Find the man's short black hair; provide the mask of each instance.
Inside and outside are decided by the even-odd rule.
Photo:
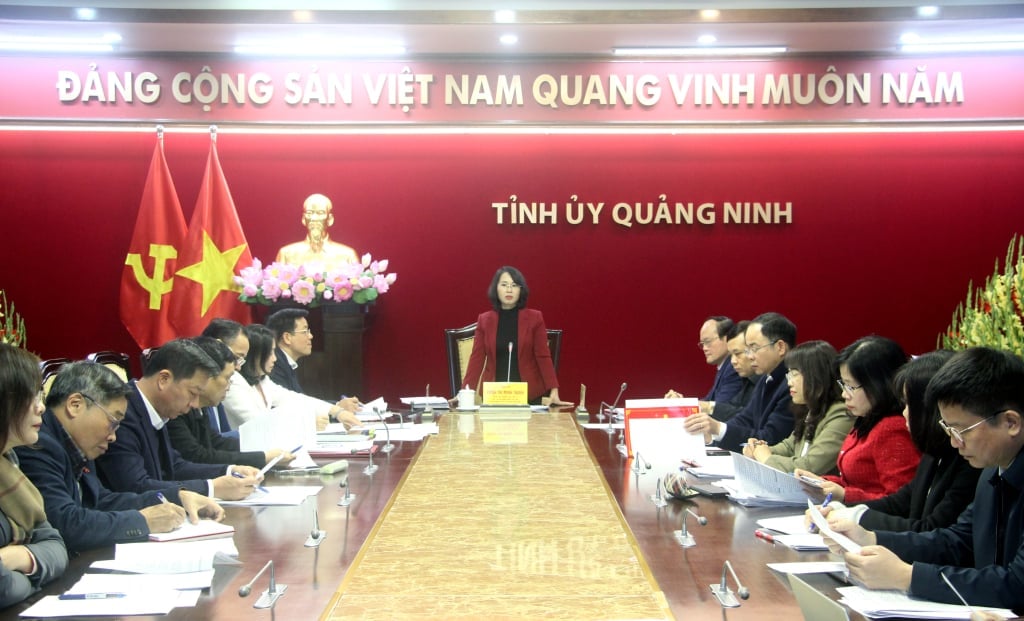
[[[170,371],[176,381],[192,377],[198,371],[203,371],[212,377],[219,374],[223,369],[223,365],[219,366],[194,342],[189,339],[179,338],[167,342],[160,346],[147,361],[144,371],[144,377],[150,377],[164,370]]]
[[[760,315],[751,320],[751,324],[760,324],[762,334],[767,338],[770,343],[780,340],[787,344],[790,349],[796,346],[797,333],[797,329],[794,323],[784,316],[775,312],[768,312]]]
[[[926,408],[935,405],[958,406],[980,417],[984,418],[1005,410],[1015,410],[1024,415],[1024,362],[1017,356],[1009,352],[986,347],[973,347],[957,353],[933,376],[927,387],[925,395]]]
[[[272,313],[267,319],[265,325],[274,333],[276,341],[280,341],[285,333],[295,332],[297,320],[304,318],[308,318],[309,313],[306,309],[289,308],[285,308]]]

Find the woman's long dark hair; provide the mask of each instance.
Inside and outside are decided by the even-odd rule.
[[[936,403],[929,408],[925,398],[926,388],[933,375],[953,356],[953,352],[948,350],[937,350],[917,357],[906,363],[896,374],[893,381],[894,390],[907,407],[909,429],[912,440],[920,452],[938,458],[954,457],[958,452],[951,444],[948,437],[939,424],[939,411]]]
[[[252,324],[245,326],[244,331],[249,341],[249,349],[246,363],[240,368],[239,372],[250,385],[257,385],[265,374],[264,369],[267,361],[273,352],[276,345],[273,331],[261,324]],[[280,360],[276,364],[287,364],[287,360]]]
[[[5,343],[0,343],[0,451],[6,446],[8,441],[28,413],[41,390],[42,380],[38,357],[24,350]]]
[[[883,337],[872,335],[861,338],[842,350],[837,359],[837,367],[845,365],[852,378],[864,391],[872,407],[866,415],[857,417],[852,430],[860,438],[864,438],[878,422],[888,416],[899,415],[902,408],[900,400],[893,389],[892,380],[896,373],[907,361],[907,355],[901,346],[893,340]]]
[[[840,391],[837,381],[838,377],[836,361],[837,353],[834,347],[826,341],[816,340],[800,344],[786,355],[785,362],[789,370],[799,372],[803,380],[803,388],[804,404],[791,404],[791,411],[794,416],[794,436],[797,441],[814,438],[818,425],[824,417],[830,406],[841,399]]]

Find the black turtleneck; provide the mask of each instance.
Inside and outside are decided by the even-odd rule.
[[[496,333],[496,371],[495,380],[501,382],[507,381],[516,382],[521,381],[518,366],[518,320],[519,308],[498,310],[498,321]],[[513,345],[511,356],[509,356],[508,345],[511,341]]]

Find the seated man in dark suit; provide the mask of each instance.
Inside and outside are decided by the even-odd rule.
[[[131,383],[132,391],[128,396],[128,405],[116,441],[109,447],[108,452],[96,461],[101,481],[113,490],[138,492],[157,490],[167,494],[169,490],[182,488],[213,497],[229,500],[243,499],[250,494],[259,481],[259,470],[249,466],[200,464],[184,460],[171,444],[166,427],[167,421],[187,413],[198,404],[199,396],[211,378],[222,370],[195,343],[186,339],[176,339],[163,344],[147,362],[143,378]]]
[[[276,361],[269,375],[271,380],[278,385],[294,392],[303,393],[297,374],[298,360],[311,354],[313,335],[308,323],[308,310],[287,308],[276,311],[267,318],[266,325],[274,334],[276,341]],[[357,397],[344,397],[335,404],[347,413],[355,413],[361,404]],[[343,422],[348,425],[359,425],[355,416],[342,413],[338,418],[331,414],[330,422]]]
[[[1009,352],[978,347],[957,353],[931,378],[926,391],[926,408],[938,404],[941,425],[960,454],[975,468],[985,468],[978,479],[974,500],[951,526],[923,532],[868,531],[851,521],[830,517],[830,525],[863,546],[861,552],[844,554],[851,577],[871,589],[895,589],[923,599],[956,604],[960,601],[942,578],[946,577],[970,605],[1024,610],[1024,455],[1024,361]],[[842,551],[829,539],[833,551]]]
[[[248,338],[243,330],[244,326],[234,320],[222,318],[214,318],[203,331],[202,336],[211,337],[225,344],[235,356],[236,372],[245,364],[250,345]],[[238,438],[238,430],[232,430],[225,411],[223,405],[219,404],[206,410],[211,428],[223,436]]]
[[[72,553],[122,542],[146,539],[150,533],[168,532],[180,526],[186,517],[194,523],[200,516],[222,519],[225,512],[209,497],[185,490],[168,489],[166,497],[170,502],[163,502],[158,492],[113,492],[103,486],[96,474],[93,460],[102,455],[114,438],[127,406],[126,395],[132,391],[113,371],[101,364],[82,361],[65,365],[56,377],[47,396],[43,422],[37,445],[17,448],[21,469],[42,494],[46,513],[52,525],[60,531],[68,550]]]
[[[728,362],[742,381],[741,389],[726,401],[703,402],[701,406],[703,411],[710,413],[715,420],[726,422],[745,407],[749,403],[760,376],[753,371],[750,360],[745,351],[745,332],[751,321],[744,320],[734,324],[727,336],[727,344],[730,355]]]
[[[708,364],[716,366],[716,374],[710,391],[700,400],[701,410],[710,410],[716,401],[727,401],[742,389],[743,383],[731,364],[728,346],[728,333],[734,329],[734,322],[726,316],[713,316],[704,321],[700,329],[698,345],[701,349]],[[680,398],[684,396],[674,390],[669,390],[664,398]]]
[[[796,344],[796,326],[785,317],[777,313],[765,313],[752,320],[745,333],[745,351],[751,362],[752,371],[764,377],[758,383],[749,404],[727,422],[718,421],[705,413],[701,413],[688,417],[684,424],[689,433],[703,433],[707,442],[715,441],[718,446],[734,452],[741,452],[741,444],[751,438],[762,440],[772,445],[782,441],[792,432],[794,424],[793,417],[790,411],[791,397],[785,377],[787,369],[784,359],[787,353]]]
[[[172,445],[185,459],[196,463],[225,464],[237,463],[260,469],[276,458],[281,457],[275,464],[282,468],[295,459],[293,454],[279,449],[241,452],[238,437],[226,437],[210,428],[210,410],[214,411],[224,398],[227,392],[231,375],[237,370],[237,357],[225,343],[210,337],[201,336],[192,339],[222,370],[209,381],[199,398],[199,406],[188,413],[168,421],[167,426]]]

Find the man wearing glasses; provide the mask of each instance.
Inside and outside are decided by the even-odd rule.
[[[164,503],[158,492],[113,492],[103,486],[96,474],[94,459],[105,453],[110,443],[114,441],[127,407],[127,395],[132,391],[114,372],[101,364],[82,361],[65,365],[56,377],[48,394],[38,445],[18,449],[22,470],[41,492],[49,521],[61,532],[69,552],[77,552],[122,542],[146,539],[150,533],[169,532],[179,527],[186,518],[194,522],[201,516],[220,520],[225,512],[210,498],[185,490],[169,489]]]
[[[972,466],[985,469],[979,477],[974,500],[952,526],[922,533],[907,532],[869,531],[847,520],[833,519],[834,528],[864,547],[860,553],[844,554],[852,577],[871,589],[898,589],[912,596],[948,603],[962,603],[953,589],[971,606],[988,606],[1024,609],[1024,460],[1020,456],[1024,443],[1024,361],[1010,353],[988,348],[972,348],[956,354],[933,376],[926,391],[926,402],[939,405],[941,425],[953,445]]]
[[[742,452],[742,443],[751,438],[773,445],[785,439],[793,431],[794,421],[790,411],[791,399],[785,377],[788,370],[784,361],[786,355],[796,344],[796,326],[780,313],[769,312],[760,315],[751,321],[745,333],[745,352],[751,363],[752,372],[763,377],[758,383],[748,404],[727,422],[721,422],[704,413],[689,416],[684,424],[688,433],[703,433],[707,442],[715,441],[721,447],[734,452]]]
[[[267,318],[266,325],[274,333],[276,341],[276,361],[269,375],[272,381],[282,387],[297,393],[304,393],[298,379],[297,371],[298,361],[312,353],[313,334],[308,325],[308,310],[287,308],[276,311]],[[352,414],[358,410],[360,403],[357,397],[346,397],[333,404],[341,410],[338,414],[330,413],[330,422],[343,422],[348,426],[358,425],[360,421]],[[325,402],[325,408],[331,405]]]
[[[700,327],[698,346],[701,350],[708,364],[716,367],[716,374],[710,391],[701,400],[701,410],[712,411],[716,402],[727,402],[742,390],[744,382],[730,363],[730,352],[728,347],[729,333],[734,329],[734,323],[730,318],[723,316],[711,316]],[[670,389],[664,398],[679,398],[683,395]]]

